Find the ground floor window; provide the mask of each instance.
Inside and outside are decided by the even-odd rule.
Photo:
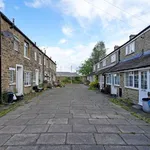
[[[138,88],[139,86],[139,78],[138,71],[133,71],[135,72],[126,72],[125,75],[125,84],[127,87]]]
[[[106,77],[106,82],[107,84],[111,84],[111,74],[107,74]]]
[[[141,71],[141,89],[147,89],[148,88],[147,85],[147,71],[143,71],[142,73]]]
[[[24,74],[24,85],[26,86],[30,86],[31,84],[31,72],[27,71],[25,71]]]
[[[120,76],[117,72],[117,74],[114,74],[114,85],[120,85]]]
[[[11,84],[15,83],[15,68],[9,68],[9,83]]]

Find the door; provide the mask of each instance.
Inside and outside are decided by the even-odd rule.
[[[100,90],[104,89],[104,77],[105,76],[101,75],[100,74],[99,79]]]
[[[35,76],[36,80],[35,78],[36,82],[36,85],[39,85],[39,70],[37,68],[35,71]]]
[[[16,65],[16,85],[17,93],[18,95],[22,95],[23,93],[23,66],[21,65]]]
[[[111,89],[111,94],[113,95],[117,95],[117,89],[114,85],[114,79],[115,75],[113,73],[111,77],[112,78],[111,82],[112,80]]]
[[[149,71],[147,70],[143,71],[142,70],[139,74],[140,79],[139,77],[140,82],[139,87],[139,104],[142,105],[142,98],[147,98],[148,97],[147,94],[150,89],[150,84],[149,86],[150,78]]]

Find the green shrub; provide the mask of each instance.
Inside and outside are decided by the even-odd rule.
[[[89,89],[97,89],[98,85],[99,84],[97,80],[94,81],[89,84]]]

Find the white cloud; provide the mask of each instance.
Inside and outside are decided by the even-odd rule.
[[[73,29],[71,27],[67,26],[63,26],[62,29],[63,34],[70,37],[73,35]]]
[[[64,44],[68,42],[66,39],[61,39],[59,42],[59,44]]]
[[[30,7],[37,8],[45,7],[50,5],[51,4],[51,0],[32,0],[34,1],[30,2],[25,1],[25,5]]]
[[[82,62],[83,61],[89,57],[93,48],[96,43],[97,42],[92,42],[86,45],[81,45],[74,47],[70,49],[64,49],[60,47],[46,47],[46,52],[49,57],[53,57],[51,58],[55,61],[56,59],[57,67],[57,71],[71,71],[71,65],[72,67],[72,71],[76,71],[76,70],[80,65]],[[42,49],[45,47],[43,46],[40,48]]]
[[[3,10],[5,7],[4,1],[2,0],[0,0],[0,10]]]

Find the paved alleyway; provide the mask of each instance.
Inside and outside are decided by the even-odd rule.
[[[8,114],[0,119],[0,150],[68,150],[150,150],[150,148],[146,145],[150,145],[150,126],[142,121],[137,119],[130,115],[130,113],[117,106],[115,106],[109,102],[107,96],[102,94],[93,92],[88,90],[84,85],[73,85],[67,87],[58,89],[54,89],[50,91],[47,91],[37,99],[36,97],[32,102],[20,107],[16,110]]]

